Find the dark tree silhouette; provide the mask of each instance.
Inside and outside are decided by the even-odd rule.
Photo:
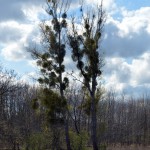
[[[59,111],[61,110],[61,115],[62,115],[65,122],[65,127],[66,139],[67,149],[69,150],[71,149],[70,144],[69,132],[68,123],[67,102],[64,96],[64,91],[68,85],[69,81],[67,77],[63,77],[63,73],[65,72],[65,67],[63,63],[66,52],[66,42],[63,37],[65,36],[64,31],[66,30],[67,24],[67,20],[66,22],[67,16],[67,12],[69,4],[68,1],[64,2],[66,1],[61,2],[56,0],[54,1],[47,0],[47,7],[46,11],[50,17],[50,23],[43,23],[41,24],[41,28],[43,40],[44,49],[43,51],[39,51],[35,49],[30,50],[32,56],[36,58],[37,60],[37,65],[41,68],[40,72],[41,70],[42,75],[38,80],[40,84],[45,85],[45,90],[44,88],[45,94],[46,94],[50,95],[51,91],[49,90],[54,89],[59,89],[59,93],[61,98],[61,102],[59,103],[54,103],[58,106],[59,104],[59,108],[62,107]],[[50,97],[49,100],[51,100]]]
[[[76,25],[75,18],[72,18],[72,33],[68,36],[69,40],[70,47],[72,48],[72,58],[74,62],[76,62],[77,67],[80,72],[80,74],[83,78],[83,85],[87,88],[88,92],[89,90],[90,100],[91,126],[91,135],[93,144],[93,148],[94,150],[98,150],[97,137],[97,128],[96,107],[97,104],[96,101],[96,96],[98,81],[98,77],[100,77],[102,73],[101,69],[103,64],[100,55],[99,51],[100,49],[100,42],[103,28],[105,20],[105,12],[104,14],[102,3],[100,3],[102,4],[96,8],[98,9],[94,10],[89,10],[85,16],[84,12],[83,7],[81,7],[80,12],[82,17],[81,19],[83,23],[79,24],[82,26],[83,33],[80,32],[82,31],[77,30]]]

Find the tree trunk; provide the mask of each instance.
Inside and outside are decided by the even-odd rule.
[[[64,113],[65,128],[65,134],[66,140],[67,150],[71,150],[70,140],[69,131],[68,118],[68,114],[67,110],[68,112],[67,108],[65,108]],[[59,76],[60,80],[60,94],[62,98],[63,101],[64,99],[64,94],[62,80],[62,74],[61,72]],[[61,67],[61,64],[59,64],[59,67]],[[59,39],[60,41],[60,37],[59,35]]]
[[[65,124],[65,134],[66,138],[67,150],[71,150],[70,139],[69,132],[68,121],[68,117],[66,115]]]
[[[96,107],[94,95],[92,95],[91,102],[91,126],[92,138],[93,150],[98,150],[97,134],[97,122],[96,111]]]

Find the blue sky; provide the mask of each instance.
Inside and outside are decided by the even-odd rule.
[[[128,93],[140,94],[150,90],[150,85],[150,0],[103,0],[107,15],[107,20],[105,25],[102,46],[105,56],[105,62],[103,78],[105,85],[107,89],[115,88],[118,92],[124,91]],[[40,33],[38,27],[41,18],[43,18],[46,14],[44,10],[45,5],[44,1],[38,0],[12,0],[14,1],[6,0],[0,0],[0,61],[4,68],[13,69],[21,76],[23,80],[27,80],[30,75],[37,76],[36,72],[37,68],[34,62],[30,56],[26,51],[27,46],[32,46],[40,41]],[[65,62],[68,67],[72,69],[70,64],[71,64],[70,56],[66,56]],[[90,5],[99,2],[98,0],[85,0],[85,4]],[[77,0],[73,1],[71,8],[77,8]]]
[[[119,5],[117,6],[122,6],[127,8],[129,10],[134,10],[138,9],[142,7],[148,7],[150,5],[150,1],[148,0],[118,0],[115,2]]]

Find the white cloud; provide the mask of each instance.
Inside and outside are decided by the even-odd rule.
[[[34,60],[29,60],[28,63],[28,65],[34,68],[37,68],[37,63],[36,62],[38,61]]]
[[[103,0],[103,5],[105,10],[106,9],[108,11],[113,10],[117,7],[116,6],[115,0]],[[101,0],[92,0],[92,3],[91,0],[86,0],[86,3],[91,5],[91,4],[96,5],[99,4],[97,5],[101,5]]]
[[[26,59],[27,57],[26,53],[25,55],[25,50],[22,44],[17,43],[13,43],[11,44],[10,44],[4,48],[2,49],[1,53],[4,57],[6,60],[16,61]]]
[[[43,5],[43,8],[40,4],[39,6],[31,5],[30,7],[27,5],[28,6],[24,5],[22,9],[23,12],[27,20],[31,22],[29,23],[35,23],[33,24],[37,23],[36,24],[42,21],[43,20],[45,20],[47,16],[46,10],[45,9]]]
[[[138,10],[132,11],[128,11],[123,9],[122,12],[123,18],[121,22],[117,24],[119,25],[117,26],[120,31],[119,30],[119,35],[122,37],[130,35],[132,33],[140,34],[141,32],[146,31],[147,31],[147,29],[150,23],[150,19],[149,21],[150,16],[149,11],[150,13],[150,7],[143,7]]]
[[[105,26],[105,37],[103,41],[103,46],[106,51],[105,51],[107,56],[120,56],[125,58],[130,57],[132,58],[135,57],[139,56],[145,52],[150,50],[150,45],[149,41],[150,37],[150,17],[149,10],[150,12],[150,7],[143,7],[138,10],[132,11],[122,10],[121,8],[122,14],[123,14],[122,19],[112,18],[114,17],[109,16],[107,22]]]
[[[24,74],[20,79],[21,82],[28,83],[32,85],[34,84],[35,86],[35,84],[38,85],[37,80],[39,76],[39,74],[35,72],[31,72]]]
[[[4,32],[3,36],[0,36],[0,45],[4,46],[3,47],[3,49],[1,51],[1,55],[7,60],[16,61],[24,59],[26,59],[30,58],[28,53],[26,51],[26,47],[30,44],[28,43],[38,41],[38,37],[36,32],[38,29],[36,25],[28,24],[22,24],[15,21],[6,21],[8,22],[4,22],[0,23],[0,33],[2,33]]]
[[[0,16],[0,20],[1,22],[6,21],[17,20],[19,22],[24,22],[26,21],[26,17],[23,12],[22,9],[25,5],[26,7],[35,6],[42,6],[43,2],[44,1],[38,0],[18,0],[20,1],[16,0],[11,1],[9,0],[0,0],[0,14],[3,14],[1,15]]]
[[[142,84],[146,85],[149,84],[150,86],[150,77],[149,79],[150,75],[150,52],[147,52],[142,55],[142,56],[137,59],[133,59],[131,68],[132,72],[132,79],[136,84],[135,83],[136,87],[138,85],[144,85]]]
[[[106,88],[109,88],[107,89],[114,87],[117,91],[121,91],[128,85],[126,84],[130,82],[130,74],[131,76],[130,66],[125,60],[125,59],[117,57],[113,57],[115,58],[109,58],[106,60],[106,64],[104,68],[104,78],[106,81]]]
[[[136,91],[140,92],[141,89],[142,93],[144,89],[146,89],[150,88],[150,52],[145,52],[142,56],[135,58],[130,63],[126,62],[129,60],[123,58],[115,57],[111,58],[107,58],[104,72],[104,76],[106,81],[106,88],[109,89],[113,87],[118,91],[122,91],[125,90],[129,92]]]

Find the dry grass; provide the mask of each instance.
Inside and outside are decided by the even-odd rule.
[[[108,146],[106,150],[150,150],[150,146],[145,146],[147,147],[135,145],[127,146],[123,146],[117,145],[119,146]],[[91,145],[91,147],[87,147],[87,149],[85,150],[93,150],[92,147]]]
[[[150,146],[145,146],[147,147],[142,146],[133,145],[129,146],[117,146],[113,147],[112,145],[112,147],[108,147],[107,150],[150,150]]]

